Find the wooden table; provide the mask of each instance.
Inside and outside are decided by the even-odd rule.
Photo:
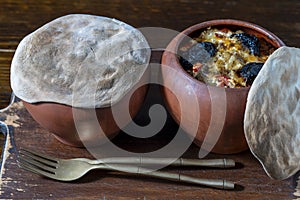
[[[223,178],[233,181],[239,185],[235,191],[225,191],[185,184],[181,184],[144,177],[99,171],[93,171],[80,180],[69,183],[64,183],[46,179],[18,168],[16,161],[16,150],[21,147],[33,149],[55,156],[65,158],[80,156],[92,157],[85,149],[79,149],[63,145],[55,140],[50,133],[39,126],[31,117],[21,104],[15,103],[11,108],[0,115],[0,120],[5,120],[9,116],[17,116],[11,126],[10,143],[6,150],[10,153],[2,163],[0,186],[0,199],[297,199],[294,194],[297,176],[283,181],[272,180],[265,174],[261,166],[249,151],[233,155],[226,155],[225,157],[235,159],[240,165],[233,169],[224,170],[188,168],[167,168],[163,170],[199,177],[210,178]],[[71,13],[85,13],[116,18],[136,27],[161,27],[180,31],[191,25],[210,19],[231,18],[253,22],[267,28],[278,36],[289,46],[300,47],[300,0],[255,0],[251,1],[219,0],[199,1],[195,0],[173,1],[169,0],[161,1],[128,1],[111,0],[73,1],[62,0],[58,1],[23,1],[1,0],[0,13],[0,49],[7,51],[0,53],[0,69],[9,69],[10,63],[13,53],[5,50],[15,49],[21,39],[26,35],[42,25],[60,16]],[[113,141],[117,145],[127,150],[138,152],[150,151],[161,147],[173,138],[178,125],[168,116],[167,125],[160,133],[149,139],[135,139],[121,132]],[[147,110],[150,104],[162,101],[157,87],[152,86],[143,111]],[[8,93],[11,89],[2,85],[8,85],[9,79],[8,70],[0,71],[1,89]],[[196,158],[199,150],[197,146],[193,145],[184,153],[183,157]],[[209,154],[208,158],[223,158],[224,155]],[[142,120],[147,116],[142,112],[138,115],[137,120]]]

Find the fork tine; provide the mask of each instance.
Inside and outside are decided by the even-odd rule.
[[[18,160],[22,162],[22,163],[26,163],[39,168],[49,172],[55,173],[56,167],[51,167],[46,164],[39,162],[35,160],[30,157],[28,157],[24,155],[20,155],[19,157],[18,155]]]
[[[47,178],[57,179],[54,174],[50,173],[51,172],[44,171],[36,167],[31,165],[32,164],[26,164],[28,163],[19,160],[18,163],[19,167],[26,170],[34,173],[39,175],[49,177]]]
[[[37,156],[40,157],[41,157],[54,162],[57,162],[58,158],[53,157],[43,154],[39,153],[35,151],[23,148],[20,148],[20,151],[24,151]]]
[[[59,162],[55,159],[51,157],[47,156],[31,151],[24,149],[20,149],[19,154],[20,152],[20,155],[26,156],[31,158],[35,160],[50,166],[56,167],[58,163]]]

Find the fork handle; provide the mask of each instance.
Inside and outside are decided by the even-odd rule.
[[[140,172],[140,174],[146,175],[152,177],[156,177],[164,179],[172,180],[186,183],[190,183],[200,185],[216,188],[221,189],[225,189],[227,190],[234,189],[234,183],[232,182],[221,179],[205,179],[197,178],[189,176],[173,173],[157,171],[155,171],[146,173]]]
[[[105,165],[101,164],[97,166],[102,169],[105,168],[111,170],[124,172],[132,174],[143,175],[162,179],[175,181],[179,182],[190,183],[205,186],[221,189],[225,189],[227,190],[234,189],[234,183],[232,182],[220,179],[204,179],[178,174],[180,173],[174,173],[159,171],[152,171],[149,169],[134,166],[126,165],[116,165],[118,164]]]
[[[227,168],[234,167],[235,165],[235,161],[231,159],[225,159],[227,158],[221,159],[187,159],[181,158],[177,159],[173,158],[157,158],[135,157],[113,157],[111,158],[106,158],[99,160],[90,160],[88,161],[89,163],[94,165],[101,164],[137,164],[141,166],[142,165],[161,165],[182,166],[195,166],[208,167]]]

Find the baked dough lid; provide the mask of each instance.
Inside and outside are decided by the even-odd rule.
[[[246,107],[244,122],[244,128],[246,139],[250,149],[256,158],[260,161],[268,175],[275,179],[285,179],[296,173],[300,168],[300,80],[300,49],[289,47],[281,47],[274,52],[268,59],[253,83],[249,92]]]
[[[11,70],[11,86],[15,94],[21,99],[30,103],[45,102],[54,102],[82,108],[103,107],[111,106],[121,100],[139,81],[148,67],[149,60],[151,52],[148,44],[141,32],[129,25],[118,20],[105,17],[80,14],[70,14],[56,19],[46,24],[24,38],[19,44],[12,61]]]

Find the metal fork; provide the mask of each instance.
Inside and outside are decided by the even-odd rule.
[[[225,180],[215,179],[201,179],[175,173],[156,171],[152,171],[149,169],[140,167],[141,164],[161,164],[164,162],[164,158],[132,158],[134,157],[126,158],[110,158],[99,160],[90,160],[85,158],[63,159],[55,158],[25,149],[21,149],[19,152],[18,161],[19,166],[24,169],[40,175],[46,176],[46,177],[61,181],[72,181],[80,178],[86,174],[89,171],[93,169],[100,169],[117,171],[130,173],[133,174],[141,174],[146,176],[175,181],[189,183],[222,189],[234,189],[234,183]],[[208,161],[208,166],[212,166],[212,162],[218,162],[217,167],[221,167],[220,162],[223,162],[222,167],[233,167],[235,163],[232,159],[213,159],[211,160],[206,160],[199,162],[201,166],[207,166],[202,163]],[[177,159],[173,165],[186,166],[190,164],[193,166],[197,166],[195,161],[200,161],[202,160],[190,159]],[[134,166],[133,164],[137,164],[139,166]],[[171,159],[170,157],[165,159]]]

